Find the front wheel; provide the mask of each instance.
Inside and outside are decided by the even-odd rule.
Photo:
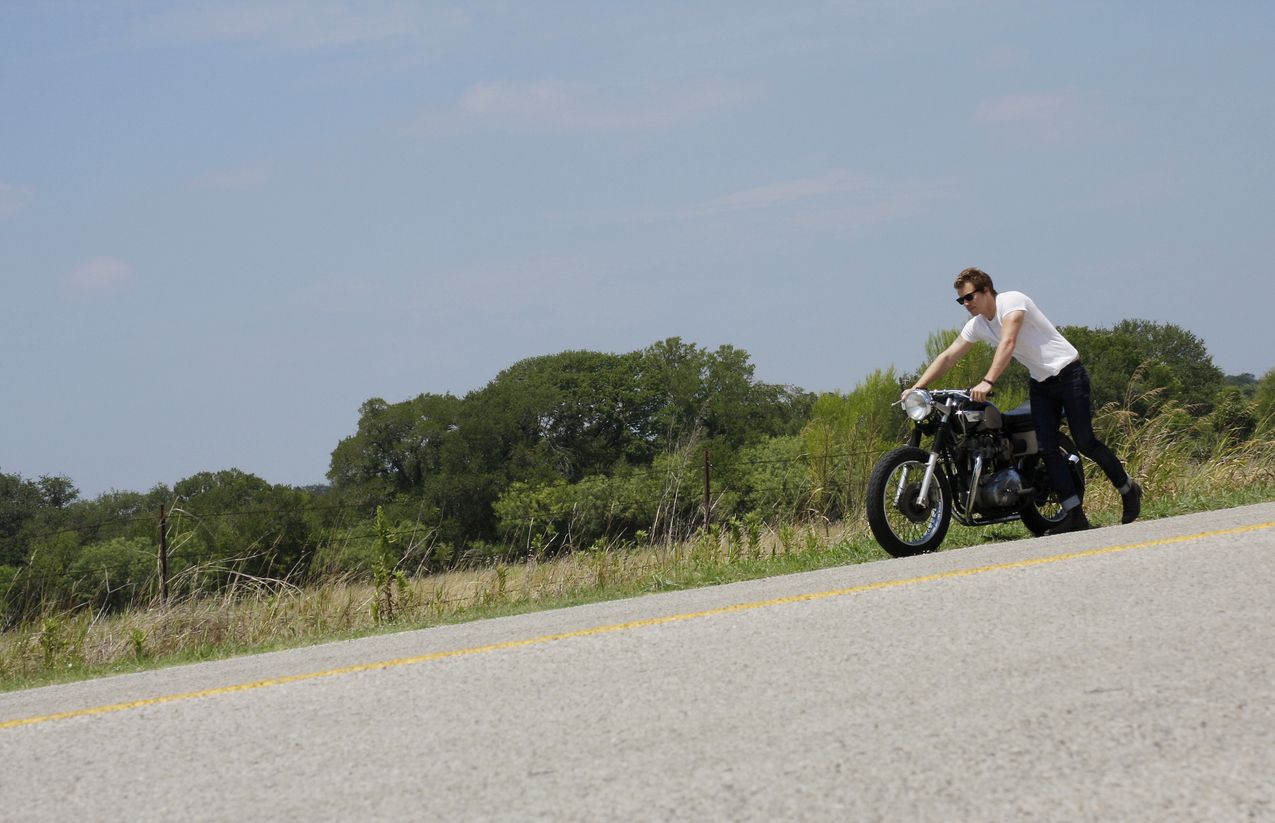
[[[1037,490],[1033,498],[1024,505],[1020,512],[1021,519],[1026,528],[1036,536],[1041,536],[1062,521],[1066,514],[1058,494],[1051,486],[1042,455],[1031,455],[1024,464],[1025,474],[1029,481]],[[1078,496],[1083,500],[1085,488],[1085,480],[1077,449],[1069,438],[1059,434],[1059,448],[1065,458]]]
[[[920,499],[921,488],[930,454],[919,448],[904,446],[890,451],[879,460],[869,478],[866,503],[868,523],[878,543],[893,557],[903,557],[936,550],[944,538],[949,527],[952,513],[952,495],[948,479],[941,469],[936,470],[925,499]]]

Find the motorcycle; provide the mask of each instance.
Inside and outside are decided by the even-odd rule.
[[[1044,460],[1040,453],[1028,403],[1004,413],[991,403],[975,401],[966,390],[911,390],[900,403],[913,424],[908,443],[888,452],[875,464],[868,482],[866,504],[869,525],[879,544],[895,558],[938,550],[953,517],[966,526],[983,526],[1020,520],[1029,531],[1040,537],[1066,515],[1055,491],[1051,488]],[[1059,433],[1059,445],[1080,496],[1084,495],[1084,477],[1078,452],[1070,439]],[[933,437],[928,451],[921,448],[922,436]]]

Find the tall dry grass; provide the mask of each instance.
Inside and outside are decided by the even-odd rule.
[[[1164,514],[1186,509],[1211,508],[1214,501],[1231,499],[1237,490],[1268,488],[1275,484],[1275,432],[1265,431],[1254,436],[1220,426],[1217,420],[1194,409],[1161,401],[1158,389],[1137,395],[1127,394],[1122,404],[1110,404],[1095,414],[1095,431],[1121,458],[1129,474],[1144,487],[1144,505],[1159,506]],[[1087,462],[1086,509],[1120,509],[1119,496],[1096,465]],[[1149,408],[1151,412],[1139,415],[1134,408]]]
[[[797,559],[811,568],[885,556],[872,542],[861,513],[842,522],[766,527],[756,518],[734,521],[687,541],[638,546],[616,542],[546,560],[531,556],[524,562],[414,577],[396,573],[386,585],[340,577],[302,590],[283,581],[244,577],[220,594],[191,596],[169,604],[111,614],[86,609],[48,614],[36,623],[0,634],[0,687],[16,687],[132,667],[186,661],[348,637],[388,628],[416,627],[544,606],[714,583],[794,569]],[[1151,517],[1275,498],[1275,438],[1270,431],[1247,439],[1185,409],[1161,403],[1151,415],[1137,415],[1128,409],[1154,405],[1155,396],[1146,395],[1100,410],[1094,426],[1145,488],[1144,516]],[[1098,525],[1119,521],[1120,497],[1091,463],[1085,506]],[[954,529],[947,546],[1005,537],[1004,530]]]
[[[398,576],[392,584],[388,610],[385,589],[370,582],[345,578],[302,589],[277,581],[247,578],[218,595],[191,596],[169,604],[111,614],[83,611],[49,614],[35,624],[0,635],[0,686],[20,686],[84,672],[101,672],[165,662],[182,662],[355,636],[382,629],[418,627],[545,605],[718,582],[724,569],[820,551],[831,544],[865,539],[866,531],[856,524],[764,527],[759,524],[734,523],[688,541],[652,546],[635,546],[618,543],[549,559],[455,571],[414,578]]]

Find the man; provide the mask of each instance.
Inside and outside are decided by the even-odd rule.
[[[993,360],[983,380],[970,393],[975,400],[984,401],[1013,357],[1026,366],[1030,374],[1030,399],[1033,422],[1052,485],[1059,495],[1066,516],[1047,534],[1057,534],[1090,528],[1066,461],[1058,448],[1058,426],[1064,413],[1078,451],[1097,463],[1123,498],[1122,523],[1130,523],[1140,515],[1142,491],[1107,446],[1093,433],[1089,378],[1076,350],[1025,294],[1014,291],[998,294],[989,275],[976,268],[967,268],[956,279],[957,302],[965,307],[971,316],[953,343],[932,362],[910,390],[924,388],[950,370],[976,342],[986,342],[996,347]]]

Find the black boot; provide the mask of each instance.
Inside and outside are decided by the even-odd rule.
[[[1063,519],[1055,526],[1045,533],[1050,536],[1089,529],[1091,526],[1081,506],[1077,506],[1068,511]]]
[[[1122,524],[1127,524],[1133,522],[1140,514],[1141,509],[1142,491],[1140,486],[1137,482],[1130,479],[1130,483],[1131,487],[1129,491],[1122,495]]]

